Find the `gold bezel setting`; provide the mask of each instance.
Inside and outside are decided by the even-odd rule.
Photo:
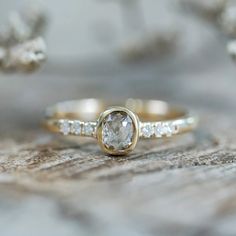
[[[98,120],[97,131],[97,139],[99,144],[103,151],[109,154],[114,155],[125,155],[132,151],[135,147],[137,143],[139,135],[139,122],[138,118],[133,112],[126,108],[122,107],[111,107],[111,108],[103,112],[100,116]],[[123,149],[120,149],[120,150],[109,147],[103,143],[103,128],[106,121],[106,119],[109,115],[113,113],[117,113],[118,112],[124,113],[132,120],[133,130],[132,139],[130,145],[129,145]]]

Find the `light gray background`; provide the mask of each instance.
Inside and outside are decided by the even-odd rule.
[[[174,9],[173,1],[146,0],[142,2],[149,31],[176,29],[180,34],[179,48],[176,53],[165,58],[144,63],[125,64],[120,61],[116,52],[122,43],[137,36],[140,32],[131,32],[123,26],[119,4],[93,0],[67,1],[46,1],[40,1],[48,10],[50,21],[47,33],[48,60],[41,70],[34,75],[16,74],[12,75],[0,74],[0,161],[4,163],[5,169],[0,168],[0,236],[31,236],[52,235],[65,236],[88,235],[155,235],[213,235],[235,235],[235,120],[236,101],[235,90],[235,66],[225,51],[226,38],[209,24],[189,14],[179,13]],[[63,149],[59,149],[56,163],[68,158],[76,159],[74,173],[77,174],[76,163],[79,171],[84,172],[84,178],[70,176],[70,167],[46,172],[52,178],[52,182],[42,178],[47,160],[39,160],[38,166],[29,168],[28,159],[34,163],[41,145],[56,139],[43,130],[40,125],[45,107],[58,101],[85,97],[123,98],[133,97],[162,99],[188,107],[200,114],[205,125],[196,144],[189,138],[185,144],[184,138],[179,140],[190,149],[183,153],[187,161],[181,168],[181,147],[177,148],[178,154],[175,161],[176,150],[168,146],[165,152],[154,148],[155,156],[131,159],[119,164],[120,171],[128,174],[128,176],[108,180],[111,163],[98,151],[98,147],[93,145],[75,148],[66,156]],[[99,43],[94,29],[100,21],[108,23],[108,32],[115,32],[110,44]],[[9,1],[0,2],[0,19],[6,19],[8,11],[22,6],[22,1]],[[104,172],[93,170],[94,161],[104,162]],[[195,160],[187,153],[196,145]],[[151,169],[149,174],[141,173],[145,166]],[[106,177],[106,181],[93,177],[97,174]],[[100,157],[91,156],[89,164],[86,158],[90,156],[90,151]],[[214,143],[215,139],[220,141],[218,146]],[[203,149],[206,156],[200,156]],[[166,155],[174,155],[169,160]],[[52,175],[62,175],[61,179]],[[226,205],[225,211],[220,207]],[[209,152],[209,159],[205,158]]]

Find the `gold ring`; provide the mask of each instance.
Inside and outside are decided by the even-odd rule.
[[[77,100],[61,102],[47,109],[44,124],[51,131],[61,133],[65,135],[83,136],[96,138],[103,151],[112,155],[125,155],[134,149],[139,138],[163,138],[191,131],[196,128],[198,121],[197,117],[189,114],[189,113],[182,109],[170,106],[168,103],[156,100],[150,100],[130,99],[126,100],[123,106],[117,105],[111,106],[98,99],[84,99],[82,100]]]

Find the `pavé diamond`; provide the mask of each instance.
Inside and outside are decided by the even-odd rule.
[[[163,127],[163,134],[167,136],[168,137],[172,135],[171,129],[169,124],[165,123],[164,122],[162,129]]]
[[[154,132],[155,132],[155,136],[158,137],[162,137],[163,133],[163,130],[162,123],[157,123],[159,124],[156,124]]]
[[[78,135],[81,133],[81,125],[80,121],[74,121],[71,125],[71,133]]]
[[[176,125],[172,124],[174,123],[169,122],[166,122],[162,123],[157,123],[155,126],[155,136],[158,137],[166,136],[168,137],[172,136],[172,135],[177,133],[178,130],[176,129]]]
[[[154,133],[154,128],[152,124],[145,124],[142,128],[142,135],[146,138],[147,138],[151,137]]]
[[[129,115],[125,112],[121,111],[114,111],[105,117],[103,124],[102,131],[102,141],[105,146],[110,149],[121,151],[126,149],[130,146],[131,146],[134,134],[134,126],[133,121]]]
[[[63,121],[60,121],[59,128],[60,128],[60,132],[64,134],[64,135],[68,135],[70,132],[70,125],[69,121],[65,120],[61,120]]]
[[[171,134],[176,134],[177,130],[178,130],[176,125],[174,123],[170,123],[169,126],[169,127]]]
[[[93,134],[94,130],[94,129],[93,125],[88,122],[89,123],[85,123],[84,126],[84,134],[89,136]]]
[[[175,130],[175,126],[171,123],[163,123],[162,127],[162,131],[163,135],[166,135],[168,137],[172,136],[174,134]]]

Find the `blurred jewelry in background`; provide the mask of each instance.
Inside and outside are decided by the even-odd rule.
[[[158,27],[155,21],[155,27],[150,27],[150,20],[148,16],[147,11],[144,7],[143,1],[139,0],[98,0],[99,4],[109,4],[118,6],[120,13],[118,20],[122,20],[123,31],[128,34],[121,35],[114,22],[102,18],[94,23],[96,29],[91,30],[93,34],[97,33],[96,38],[97,48],[102,46],[106,49],[115,45],[112,49],[115,56],[119,58],[122,62],[137,62],[145,60],[157,60],[169,55],[173,55],[180,46],[180,41],[184,38],[184,34],[178,23],[168,26],[163,29]],[[16,12],[12,12],[9,16],[8,22],[5,26],[0,28],[0,70],[6,72],[24,71],[25,72],[33,71],[41,66],[46,57],[46,48],[43,36],[47,22],[47,17],[45,13],[41,8],[34,6],[30,6],[22,11]],[[188,9],[212,23],[228,35],[229,41],[227,48],[230,55],[235,58],[235,51],[234,40],[236,37],[236,13],[235,0],[177,0],[171,5],[176,6],[180,3],[186,9]],[[101,45],[101,38],[107,40],[103,40],[103,45]]]
[[[228,42],[227,47],[228,52],[235,61],[236,57],[236,1],[230,1],[226,6],[222,14],[222,25],[225,33],[230,37],[230,41]]]
[[[236,60],[236,40],[232,40],[228,43],[227,48],[227,49],[229,53],[234,60]]]
[[[127,62],[131,62],[148,59],[159,58],[171,53],[174,52],[177,46],[178,37],[178,33],[176,32],[166,31],[168,32],[153,32],[149,34],[142,37],[138,37],[125,43],[120,49],[119,53],[122,59]]]
[[[149,30],[147,24],[146,19],[144,14],[144,10],[141,5],[141,0],[113,0],[115,3],[120,5],[121,11],[121,15],[123,22],[123,26],[128,33],[128,34],[132,36],[125,40],[117,51],[119,58],[124,62],[134,62],[146,60],[150,60],[162,57],[175,51],[177,46],[178,38],[178,33],[176,29],[169,29],[164,31],[162,30],[153,32],[153,30]],[[111,2],[109,1],[104,1],[105,2]]]
[[[234,0],[180,0],[180,1],[184,7],[185,6],[192,10],[200,16],[204,16],[204,18],[215,24],[217,26],[225,33],[228,38],[227,49],[228,52],[234,60],[236,57],[236,1]]]
[[[47,17],[45,13],[42,9],[37,6],[32,5],[18,12],[14,11],[9,14],[8,22],[4,26],[2,25],[0,29],[0,71],[9,72],[22,71],[26,72],[30,72],[35,70],[40,67],[42,63],[46,58],[46,47],[45,42],[42,36],[44,32],[47,21]]]
[[[221,14],[225,7],[227,0],[180,0],[181,5],[186,9],[189,10],[197,15],[198,15],[205,18],[206,19],[215,23]]]

